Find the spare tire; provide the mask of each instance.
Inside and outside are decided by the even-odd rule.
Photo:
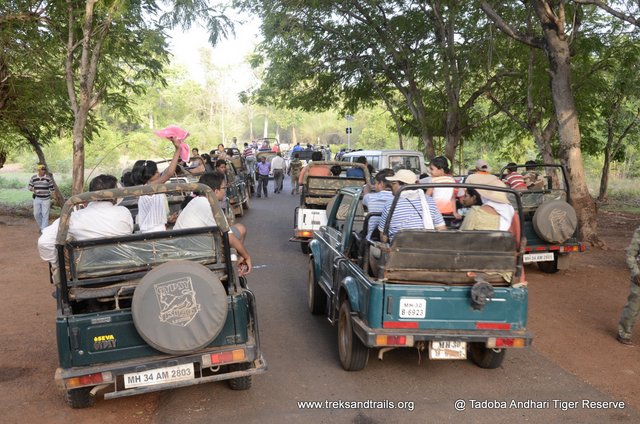
[[[533,226],[537,235],[542,239],[550,243],[562,243],[573,236],[577,228],[577,217],[574,208],[566,202],[562,200],[551,200],[540,205],[533,216]]]
[[[183,354],[193,352],[210,344],[220,332],[225,323],[228,308],[226,291],[217,276],[201,264],[185,261],[173,261],[161,265],[146,274],[134,292],[132,303],[133,322],[140,336],[151,346],[159,351],[171,354]]]

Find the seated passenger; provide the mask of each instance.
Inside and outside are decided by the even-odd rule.
[[[402,192],[394,210],[389,227],[388,240],[391,243],[396,234],[401,230],[406,229],[427,229],[446,230],[445,222],[432,197],[425,194],[423,190],[411,190]],[[392,176],[386,177],[387,181],[391,182],[393,193],[396,194],[403,185],[412,184],[416,183],[417,177],[411,170],[401,169]],[[378,228],[382,234],[392,203],[390,202],[384,206]]]
[[[337,177],[339,177],[342,172],[342,167],[339,165],[335,165],[330,168],[330,169],[332,176]]]
[[[189,166],[185,167],[185,171],[186,170],[193,174],[201,174],[205,172],[205,163],[204,159],[197,154],[197,149],[193,148],[192,151],[191,161]],[[194,156],[194,151],[196,153]]]
[[[134,226],[131,214],[125,206],[115,206],[115,199],[111,201],[92,201],[83,209],[75,210],[70,216],[67,240],[80,240],[127,235],[132,233]],[[38,241],[38,249],[41,258],[55,266],[57,262],[57,253],[55,247],[60,218],[44,229]],[[99,175],[92,180],[89,185],[89,190],[94,191],[112,189],[117,187],[117,178],[110,175]]]
[[[545,181],[543,176],[538,172],[537,168],[537,164],[534,160],[530,160],[525,162],[526,170],[527,171],[524,176],[524,180],[528,190],[543,190],[545,186]]]
[[[511,205],[505,192],[478,189],[477,191],[480,195],[482,200],[482,206],[472,206],[470,211],[466,215],[460,228],[462,230],[490,230],[509,231],[513,218],[515,212],[513,206]],[[467,178],[466,182],[470,184],[475,184],[492,186],[497,187],[507,187],[498,178],[492,175],[484,174],[473,174]]]
[[[168,200],[165,194],[161,193],[149,196],[140,196],[138,199],[138,213],[136,219],[141,232],[165,231],[170,213]],[[141,185],[164,184],[174,175],[178,161],[182,143],[182,139],[171,136],[167,138],[174,144],[175,150],[174,155],[169,165],[161,174],[158,170],[157,164],[151,160],[139,160],[135,162],[132,171],[132,179],[135,185]]]
[[[379,171],[376,175],[374,181],[374,188],[375,192],[370,193],[368,184],[365,188],[365,194],[363,197],[363,205],[366,206],[369,213],[379,212],[380,214],[383,210],[385,205],[393,200],[393,194],[391,184],[386,178],[394,175],[394,170],[387,168]],[[380,220],[380,216],[372,216],[368,223],[367,240],[371,240],[371,236],[373,232],[378,226]]]
[[[527,190],[527,186],[525,182],[525,178],[521,174],[517,172],[517,166],[515,162],[511,162],[507,164],[505,170],[507,172],[503,181],[506,184],[513,190]]]
[[[205,196],[199,195],[190,201],[178,217],[174,226],[175,230],[180,229],[213,226],[217,225],[208,200]],[[240,276],[245,275],[250,273],[252,269],[251,259],[243,243],[246,236],[246,227],[241,224],[235,224],[230,226],[229,237],[229,241],[232,248],[236,249],[241,258],[238,263]],[[200,177],[199,182],[208,186],[213,190],[215,195],[219,202],[225,199],[226,193],[226,187],[225,176],[218,172],[204,174]]]
[[[482,200],[480,194],[476,190],[472,188],[462,189],[464,192],[463,196],[460,199],[460,207],[457,212],[456,217],[458,219],[462,219],[469,211],[472,206],[482,206]]]
[[[422,183],[456,183],[456,180],[450,175],[448,175],[450,171],[449,162],[447,158],[443,156],[438,156],[431,160],[429,165],[431,176],[419,181]],[[451,187],[439,187],[427,189],[427,194],[432,196],[438,208],[442,214],[453,215],[456,209],[455,202],[455,188]]]
[[[351,167],[347,170],[346,174],[347,178],[365,178],[364,172],[361,168]],[[366,166],[367,164],[367,160],[365,156],[360,156],[356,159],[356,163],[358,163],[362,164]]]
[[[329,167],[325,165],[312,166],[312,163],[311,163],[306,166],[300,171],[299,180],[300,185],[304,184],[305,180],[304,176],[308,173],[309,176],[332,176],[332,174]],[[322,161],[323,157],[322,152],[314,151],[311,156],[312,162]]]

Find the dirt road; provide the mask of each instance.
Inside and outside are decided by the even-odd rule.
[[[636,408],[640,408],[640,347],[626,347],[616,342],[614,337],[618,318],[628,292],[628,273],[624,259],[624,250],[635,227],[640,225],[640,217],[620,214],[602,213],[600,222],[601,234],[608,245],[608,250],[589,250],[583,254],[574,255],[572,269],[551,275],[539,272],[535,266],[527,267],[530,295],[529,324],[534,336],[534,349],[587,383]],[[0,408],[3,422],[41,422],[43,417],[48,422],[114,423],[151,421],[161,395],[155,394],[96,403],[96,407],[86,410],[71,410],[62,401],[62,391],[54,383],[53,376],[57,363],[54,327],[55,304],[51,296],[52,288],[48,283],[48,268],[38,257],[36,246],[38,231],[32,219],[0,216],[0,290],[4,301],[0,311]],[[634,342],[640,346],[640,330],[634,336]]]

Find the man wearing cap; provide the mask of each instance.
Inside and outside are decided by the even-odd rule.
[[[425,194],[423,190],[420,189],[416,190],[408,190],[402,192],[391,217],[388,233],[388,241],[391,243],[396,234],[401,230],[406,229],[428,229],[445,230],[446,226],[444,220],[433,199],[429,196]],[[386,178],[391,184],[395,196],[403,185],[415,184],[417,180],[416,174],[409,170],[401,169],[393,175]],[[383,209],[378,228],[382,236],[384,236],[384,228],[392,203],[391,201]]]
[[[28,185],[28,189],[33,192],[33,211],[35,219],[39,227],[40,232],[49,225],[49,214],[51,202],[51,193],[54,189],[53,182],[50,176],[46,175],[46,166],[43,164],[37,164],[37,174],[31,177]]]
[[[476,161],[475,172],[477,174],[490,174],[491,170],[490,166],[488,164],[485,160],[481,159],[480,159]]]

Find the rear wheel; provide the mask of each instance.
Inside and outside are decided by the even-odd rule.
[[[243,376],[245,377],[240,377],[227,380],[229,387],[233,390],[246,390],[252,387],[252,376]],[[238,371],[245,370],[249,368],[249,364],[245,363],[240,364],[233,364],[229,365],[229,371]]]
[[[506,349],[500,349],[488,348],[482,343],[471,343],[469,351],[470,359],[481,368],[490,369],[498,368],[502,363],[506,353]]]
[[[300,243],[302,253],[305,254],[309,254],[310,252],[309,246],[309,242],[305,241]]]
[[[361,341],[353,331],[351,320],[351,311],[348,299],[344,299],[340,308],[338,326],[338,342],[340,362],[345,370],[350,371],[358,371],[364,368],[368,362],[369,350]]]
[[[65,395],[66,402],[71,408],[78,409],[86,408],[91,407],[94,403],[95,398],[91,394],[92,387],[82,387],[84,388],[72,389],[68,390]]]
[[[308,268],[308,307],[312,315],[317,315],[321,314],[325,311],[326,307],[327,296],[319,286],[319,282],[316,280],[315,275],[314,258],[310,257]]]
[[[547,273],[554,273],[558,272],[559,268],[558,267],[558,253],[554,251],[554,259],[551,261],[537,262],[538,267],[542,272]]]

